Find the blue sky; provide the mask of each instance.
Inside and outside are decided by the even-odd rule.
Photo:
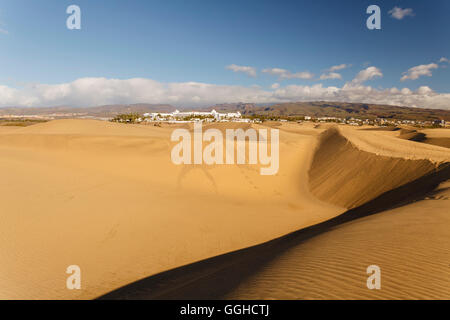
[[[192,104],[206,104],[214,101],[214,96],[205,97],[193,92],[194,97],[186,98],[186,88],[167,90],[167,84],[198,83],[232,87],[242,93],[230,92],[230,102],[254,98],[260,102],[279,99],[272,96],[273,90],[303,88],[296,96],[279,91],[280,100],[303,100],[304,89],[320,85],[324,88],[341,88],[354,79],[359,72],[369,67],[376,67],[375,75],[358,83],[379,90],[376,94],[391,88],[418,90],[421,86],[433,89],[433,94],[441,94],[437,102],[429,107],[445,107],[447,95],[450,90],[450,65],[442,57],[450,58],[450,2],[445,0],[425,1],[349,1],[264,1],[166,0],[162,1],[64,0],[37,1],[21,0],[3,0],[0,4],[0,107],[12,104],[37,105],[71,104],[80,105],[102,103],[102,99],[88,100],[92,92],[85,92],[85,99],[75,99],[72,92],[64,99],[61,87],[51,87],[59,92],[56,99],[43,99],[44,85],[70,84],[78,79],[91,78],[119,79],[124,80],[136,78],[149,79],[162,85],[165,93],[175,97],[166,101],[163,95],[150,97],[143,94],[138,99],[125,99],[127,92],[116,98],[109,96],[104,102],[174,102]],[[66,7],[76,3],[81,9],[81,30],[67,30],[66,25]],[[371,3],[381,7],[381,30],[368,30],[366,26],[366,9]],[[347,67],[335,71],[335,79],[320,80],[320,76],[331,73],[326,69],[343,64]],[[427,106],[424,99],[401,102],[397,96],[391,103]],[[389,11],[395,7],[400,8],[405,16],[396,19]],[[405,72],[421,65],[417,79]],[[227,93],[222,90],[217,96],[217,102],[225,102]],[[150,86],[148,90],[155,90],[150,84],[140,83],[134,85],[132,92],[136,93],[136,86]],[[284,73],[268,72],[272,68],[284,69]],[[355,96],[344,96],[350,100],[364,96],[359,94]],[[242,66],[257,73],[241,72]],[[112,90],[111,83],[104,83],[106,87]],[[28,96],[27,100],[12,97]],[[256,89],[244,93],[245,88]],[[320,98],[321,94],[308,96]],[[400,80],[406,74],[408,79]]]

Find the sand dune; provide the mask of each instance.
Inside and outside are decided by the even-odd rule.
[[[423,130],[409,129],[401,129],[398,138],[413,141],[421,142],[446,148],[450,148],[450,130],[446,129],[427,129]]]
[[[252,285],[244,285],[259,268],[277,261],[276,257],[298,244],[347,221],[376,212],[433,189],[448,173],[446,164],[450,158],[448,149],[346,127],[337,129],[315,128],[306,124],[283,124],[276,127],[280,129],[280,170],[275,176],[261,176],[257,165],[229,165],[217,166],[197,165],[175,166],[170,159],[170,134],[176,125],[149,126],[129,125],[87,120],[59,120],[18,129],[0,129],[0,192],[4,213],[0,233],[3,245],[0,251],[0,299],[95,298],[132,283],[113,297],[161,298],[182,297],[202,297],[252,296]],[[441,233],[436,233],[436,237],[429,241],[421,235],[411,242],[406,238],[398,239],[399,243],[410,243],[418,252],[436,247],[434,259],[444,264],[447,257],[436,242],[436,238],[445,246]],[[65,269],[72,264],[80,265],[82,272],[82,290],[67,290]],[[442,265],[419,264],[418,268],[435,272],[441,271]],[[390,239],[389,222],[379,222],[388,228],[374,239]],[[434,231],[433,226],[424,219],[419,235]],[[335,249],[352,251],[351,241],[342,242]],[[283,294],[267,293],[263,288],[256,290],[266,297],[283,298]],[[303,282],[296,282],[289,290],[303,290]],[[445,227],[445,216],[437,214],[436,222]],[[328,251],[333,250],[333,238],[328,238]],[[313,297],[315,295],[295,293],[289,296]],[[302,263],[296,255],[291,259],[297,266]],[[319,265],[312,255],[309,266]],[[213,125],[220,129],[227,128],[230,124]],[[349,271],[350,283],[357,281]],[[444,209],[448,209],[447,201],[441,201]],[[420,208],[415,219],[420,224]],[[437,297],[446,293],[438,288]],[[263,125],[251,125],[257,128],[268,128]],[[324,297],[323,293],[317,292],[315,297]],[[358,250],[365,251],[362,241]],[[342,297],[337,288],[334,295]],[[396,264],[393,258],[386,263]],[[315,267],[319,275],[322,268]]]
[[[354,209],[324,224],[319,234],[304,241],[304,236],[298,235],[298,241],[255,273],[242,280],[237,287],[222,296],[228,299],[448,299],[450,295],[450,239],[449,235],[450,225],[450,168],[448,161],[435,168],[431,161],[442,162],[441,153],[429,148],[428,160],[409,160],[372,155],[360,150],[343,136],[336,128],[323,135],[310,170],[312,192],[321,198]],[[373,264],[378,265],[382,273],[382,290],[368,290],[365,285],[367,277],[366,267]],[[410,200],[409,204],[366,217],[364,215],[381,211],[388,205],[386,198],[393,207]],[[444,180],[434,191],[427,193],[431,185]],[[384,193],[402,186],[394,196]],[[427,175],[435,179],[431,184],[427,183]],[[427,196],[416,198],[421,192]],[[371,204],[356,208],[364,203]]]
[[[224,297],[231,299],[448,299],[450,295],[450,238],[448,232],[450,225],[449,207],[450,195],[448,184],[428,198],[403,207],[387,211],[338,226],[331,230],[291,248],[266,265],[258,272],[239,284],[237,288]],[[367,278],[366,267],[375,264],[381,268],[381,290],[368,290],[365,284]]]
[[[336,128],[322,134],[311,166],[310,177],[312,182],[322,181],[324,189],[334,188],[339,195],[338,200],[353,201],[364,198],[365,203],[329,220],[263,244],[175,269],[126,286],[103,297],[107,299],[181,299],[187,297],[194,299],[428,299],[444,299],[450,297],[448,264],[450,260],[448,231],[450,226],[448,217],[450,193],[449,184],[442,181],[450,180],[450,167],[447,162],[438,166],[427,160],[406,160],[366,154],[343,137]],[[346,194],[335,186],[342,187],[341,174],[351,180],[352,174],[357,176],[366,164],[376,171],[394,164],[400,174],[389,173],[381,178],[373,174],[365,175],[368,182],[379,185],[377,189],[372,189],[364,180],[357,177],[353,185],[358,192],[348,189]],[[382,272],[382,291],[370,290],[366,287],[366,267],[373,264],[380,265]],[[318,168],[328,161],[327,155],[331,157],[331,150],[337,151],[332,160],[339,165],[332,174],[318,179],[321,172]],[[351,161],[338,151],[345,147],[345,153],[357,158]],[[423,170],[414,178],[410,178],[414,170]],[[432,192],[440,183],[441,187]],[[336,201],[331,196],[328,201]],[[385,210],[397,206],[397,209]]]
[[[307,192],[307,171],[314,142],[314,137],[286,132],[280,132],[280,170],[276,176],[260,176],[258,166],[241,165],[225,166],[175,166],[170,159],[172,127],[136,126],[86,120],[59,120],[0,133],[0,192],[4,215],[0,230],[2,242],[0,273],[0,298],[93,298],[119,287],[150,275],[207,258],[260,243],[340,214],[344,209],[319,201]],[[83,290],[68,291],[65,287],[66,267],[73,264],[79,265],[83,273]]]
[[[430,160],[408,160],[400,157],[384,156],[374,156],[373,153],[361,150],[345,137],[341,133],[339,129],[335,128],[329,130],[321,136],[320,144],[314,156],[314,160],[310,169],[310,186],[312,193],[320,199],[350,209],[361,205],[388,191],[412,181],[435,169],[435,165]],[[434,152],[429,152],[431,157]],[[437,154],[439,160],[441,155]],[[351,133],[353,138],[355,133]]]
[[[442,128],[424,129],[419,129],[409,126],[401,127],[387,127],[375,128],[371,127],[367,128],[363,128],[360,130],[376,131],[381,132],[385,135],[396,137],[401,139],[419,142],[447,148],[450,148],[450,130]]]
[[[344,127],[339,127],[339,132],[349,141],[360,150],[375,154],[379,156],[383,156],[413,160],[428,160],[436,164],[449,161],[448,154],[449,150],[446,148],[402,139],[398,139],[398,132],[386,131],[353,130],[353,128],[342,126]]]
[[[426,135],[423,133],[416,130],[406,129],[401,129],[398,137],[402,139],[419,142],[424,142],[426,139]]]
[[[424,142],[430,144],[447,148],[450,148],[450,130],[446,129],[424,129],[426,130],[421,130],[420,132],[425,135],[425,140],[421,142]]]

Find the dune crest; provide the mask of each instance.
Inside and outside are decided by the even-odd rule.
[[[446,148],[429,144],[425,144],[407,140],[399,139],[395,136],[388,135],[382,132],[362,130],[356,130],[346,127],[339,127],[339,132],[349,141],[360,150],[376,154],[376,155],[414,160],[428,160],[436,164],[442,163],[450,161],[449,150]]]
[[[350,209],[359,206],[375,198],[388,191],[413,181],[426,174],[436,170],[436,164],[429,160],[410,160],[408,156],[401,152],[401,146],[394,152],[386,151],[391,149],[375,149],[379,143],[372,139],[366,139],[367,135],[361,135],[354,129],[352,133],[347,129],[344,136],[339,128],[331,128],[320,135],[318,146],[313,159],[309,173],[311,192],[320,199]],[[437,151],[433,148],[427,150],[432,150],[427,157],[440,160],[444,159],[444,153],[436,147]],[[397,157],[381,155],[392,153]],[[362,143],[362,148],[359,148],[359,143]],[[388,146],[393,150],[395,146]],[[403,150],[410,146],[406,145]]]
[[[449,279],[448,264],[449,259],[447,230],[450,226],[448,216],[449,184],[444,182],[450,178],[450,166],[446,163],[438,166],[426,160],[410,160],[380,156],[359,150],[334,128],[324,132],[320,137],[312,163],[312,180],[323,184],[329,194],[324,195],[324,201],[333,201],[341,205],[348,205],[351,209],[336,217],[262,244],[170,270],[128,285],[101,297],[105,299],[181,299],[188,297],[195,299],[423,299],[436,299],[449,298]],[[382,291],[368,290],[365,285],[367,277],[366,268],[373,264],[379,265],[382,271]],[[387,182],[376,175],[383,168],[398,170],[398,174],[389,173]],[[355,178],[351,185],[354,189],[342,185],[343,180],[357,175],[362,171],[365,176]],[[337,164],[328,172],[323,172],[332,162]],[[375,174],[367,172],[371,165],[376,167]],[[440,188],[430,193],[440,183]],[[405,206],[396,207],[407,202]]]

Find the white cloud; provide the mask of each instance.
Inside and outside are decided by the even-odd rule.
[[[426,86],[422,86],[417,89],[417,93],[421,95],[429,95],[433,93],[433,91],[430,87]]]
[[[256,75],[256,70],[254,67],[246,66],[240,66],[233,64],[226,66],[226,68],[235,72],[240,72],[245,73],[250,76],[255,77]]]
[[[312,86],[299,86],[293,85],[277,90],[274,95],[280,100],[287,101],[312,101],[316,100],[327,101],[356,102],[380,104],[415,107],[422,107],[446,109],[450,109],[450,93],[440,94],[436,93],[427,87],[422,87],[415,91],[405,88],[401,90],[394,88],[381,90],[375,89],[369,86],[356,85],[348,83],[341,88],[333,87],[324,87],[320,84]]]
[[[412,8],[407,8],[403,9],[399,7],[395,7],[388,12],[391,16],[391,17],[396,19],[398,20],[402,20],[404,17],[409,16],[413,17],[415,15]]]
[[[299,72],[288,75],[287,78],[292,79],[292,78],[305,79],[312,79],[314,76],[315,75],[307,71],[303,72]]]
[[[439,62],[441,63],[448,62],[450,61],[445,57],[441,57],[443,58],[440,58]]]
[[[280,84],[278,83],[273,83],[271,86],[272,89],[278,89],[280,86]]]
[[[284,69],[278,68],[266,68],[268,69],[263,69],[262,72],[281,77],[284,75],[289,74],[289,71]]]
[[[334,79],[342,79],[342,78],[341,74],[333,72],[329,72],[331,73],[323,74],[321,75],[319,79],[321,80]]]
[[[112,104],[150,103],[168,103],[177,106],[201,106],[231,102],[278,103],[300,101],[332,101],[374,103],[405,106],[450,109],[450,93],[436,93],[428,87],[421,87],[415,91],[405,88],[399,89],[395,88],[377,89],[362,84],[363,79],[370,79],[377,76],[381,76],[381,72],[370,67],[357,75],[358,81],[347,82],[342,88],[332,86],[326,87],[320,84],[310,86],[292,85],[265,90],[261,88],[210,84],[194,82],[164,83],[149,79],[137,78],[123,80],[102,78],[83,78],[67,83],[49,85],[45,84],[38,84],[21,88],[14,88],[0,85],[0,106],[56,106],[60,105],[79,106],[94,106]]]
[[[151,79],[137,78],[128,79],[86,78],[81,78],[72,82],[52,85],[44,84],[38,84],[18,89],[0,85],[0,106],[55,106],[59,105],[82,106],[92,106],[110,104],[145,103],[168,103],[176,105],[202,105],[213,104],[219,101],[251,101],[256,100],[265,101],[264,96],[270,97],[270,92],[265,92],[259,88],[250,87],[217,85],[196,82],[162,83]]]
[[[336,65],[329,68],[324,71],[326,72],[322,74],[319,78],[319,80],[336,79],[342,79],[342,78],[341,74],[337,73],[336,71],[342,70],[350,67],[352,65],[348,64],[339,64],[341,65]]]
[[[345,69],[351,66],[350,64],[339,64],[341,65],[336,65],[329,68],[328,71],[331,72],[338,71],[344,69]]]
[[[412,91],[408,88],[403,88],[401,91],[402,94],[404,95],[408,95],[412,94]]]
[[[403,81],[410,79],[408,80],[415,80],[419,78],[421,76],[427,76],[431,77],[432,75],[432,69],[437,69],[438,65],[435,63],[431,63],[426,65],[421,65],[410,68],[408,71],[403,73],[404,74],[401,78],[400,80]]]
[[[271,75],[278,76],[280,80],[287,79],[295,79],[293,78],[302,79],[312,79],[315,75],[307,71],[302,72],[292,73],[289,71],[284,69],[278,68],[268,68],[261,71],[264,73],[266,73]]]
[[[383,77],[383,74],[380,69],[377,68],[373,66],[367,68],[360,71],[352,81],[352,84],[360,84],[364,82],[372,79],[376,77]]]

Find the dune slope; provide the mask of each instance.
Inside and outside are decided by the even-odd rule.
[[[341,134],[338,129],[332,128],[320,136],[320,142],[309,171],[311,192],[320,199],[350,209],[361,205],[388,191],[412,181],[435,169],[435,165],[428,160],[410,160],[402,158],[383,156],[377,156],[372,153],[358,149],[354,144]]]
[[[280,170],[275,176],[260,176],[259,165],[174,165],[170,158],[172,130],[178,126],[165,125],[161,127],[120,124],[87,120],[59,120],[13,130],[0,130],[0,199],[2,203],[2,222],[0,226],[0,299],[86,299],[98,297],[133,283],[144,283],[144,291],[133,291],[131,296],[140,298],[177,297],[201,297],[250,296],[236,288],[251,288],[245,280],[288,250],[344,222],[378,211],[386,205],[399,203],[411,193],[415,194],[433,189],[448,173],[449,150],[442,148],[357,130],[353,128],[329,129],[312,128],[290,124],[277,126],[280,130]],[[426,207],[420,207],[417,211],[418,236],[411,240],[399,235],[402,250],[393,251],[398,257],[409,242],[415,250],[436,253],[423,257],[446,262],[440,244],[447,246],[442,233],[447,222],[444,215],[427,216],[430,220],[419,220]],[[327,238],[327,257],[335,249],[346,256],[367,250],[362,239],[358,248],[353,249],[351,238],[358,240],[356,234],[339,241],[341,235],[336,235],[337,245],[333,247],[333,238]],[[82,290],[67,290],[66,285],[66,268],[74,263],[82,269]],[[390,222],[382,222],[383,230],[378,236],[373,223],[365,227],[378,240],[392,240]],[[326,272],[312,255],[307,269],[316,264],[318,274]],[[397,226],[414,234],[407,221],[400,219]],[[419,261],[418,266],[438,273],[440,266],[430,267]],[[296,268],[304,262],[294,254],[291,266]],[[339,269],[340,255],[328,261]],[[262,288],[257,290],[266,297],[278,297]],[[449,209],[445,199],[435,211]],[[307,247],[320,255],[322,245]],[[441,287],[436,287],[439,298],[445,293]],[[229,124],[219,124],[212,127],[226,129]],[[255,129],[268,127],[261,125],[252,125]],[[426,236],[431,231],[436,238]],[[129,293],[115,297],[130,297]]]
[[[334,154],[337,165],[321,180],[329,190],[333,190],[339,195],[324,200],[339,202],[349,206],[357,201],[362,203],[339,216],[266,243],[161,273],[121,288],[102,297],[106,299],[182,299],[188,297],[195,299],[417,299],[444,299],[449,297],[449,234],[450,222],[448,218],[450,193],[446,180],[450,179],[450,167],[448,163],[440,161],[446,157],[442,149],[432,147],[420,155],[427,159],[415,160],[406,159],[418,156],[406,153],[411,144],[405,142],[395,151],[388,145],[380,152],[385,154],[392,150],[392,157],[360,150],[357,139],[367,143],[361,147],[376,152],[370,136],[359,136],[357,131],[347,131],[345,137],[336,128],[325,132],[320,139],[310,170],[310,182],[317,182],[324,171],[317,169],[329,160],[330,153]],[[363,179],[356,179],[352,189],[341,190],[343,174],[348,180],[362,170],[367,171],[371,168],[363,166],[378,166],[377,170],[394,166],[401,172],[381,179],[377,175],[369,174]],[[382,272],[382,291],[370,290],[366,287],[366,268],[372,264],[380,265]],[[346,154],[361,161],[360,163],[347,160]],[[364,190],[372,184],[378,184],[376,188]],[[411,178],[416,170],[422,171]],[[340,153],[344,147],[347,154]],[[441,187],[432,192],[440,183]]]
[[[409,160],[372,154],[359,149],[357,143],[350,141],[355,137],[349,132],[343,136],[337,128],[323,134],[309,172],[312,190],[321,198],[353,209],[322,224],[323,228],[313,237],[304,238],[299,234],[298,241],[254,274],[245,279],[233,290],[223,296],[229,299],[450,299],[450,239],[449,235],[450,225],[450,164],[441,162],[445,157],[441,148],[428,149],[427,160]],[[375,264],[381,268],[381,290],[369,290],[366,286],[367,277],[366,268]],[[409,200],[409,204],[368,216],[364,215],[379,212],[382,207],[397,205]],[[404,150],[409,146],[404,144],[398,150]],[[390,146],[380,152],[385,154]],[[428,191],[436,186],[434,191]]]
[[[275,176],[260,176],[259,165],[174,165],[169,157],[173,143],[169,138],[175,126],[160,127],[122,124],[88,120],[57,120],[24,128],[0,131],[0,200],[2,204],[2,222],[0,226],[0,299],[53,299],[94,298],[139,279],[194,262],[261,243],[338,215],[346,209],[318,200],[308,192],[306,169],[309,165],[315,140],[312,136],[280,131],[280,170]],[[79,265],[82,272],[82,290],[66,290],[66,268],[70,265]]]
[[[263,269],[241,282],[237,288],[224,297],[231,299],[450,299],[450,238],[448,232],[450,228],[450,185],[447,183],[431,195],[415,203],[343,224],[295,246],[265,265]],[[375,264],[381,268],[381,290],[369,290],[366,286],[367,277],[366,268]]]

